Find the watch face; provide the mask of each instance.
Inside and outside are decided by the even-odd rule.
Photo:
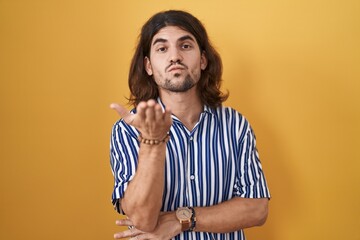
[[[190,219],[192,215],[192,211],[190,209],[186,208],[179,208],[176,213],[177,218],[180,220],[186,220]]]

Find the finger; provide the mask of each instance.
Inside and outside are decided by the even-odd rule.
[[[119,220],[116,220],[116,225],[121,226],[132,226],[133,224],[131,220],[129,219],[123,219]]]
[[[141,234],[140,234],[132,238],[129,239],[142,240],[158,239],[159,239],[159,237],[151,233],[143,233]]]
[[[142,238],[142,235],[139,235],[132,237],[128,240],[140,240],[145,238]]]
[[[158,103],[157,106],[156,104],[154,108],[155,114],[155,119],[156,121],[163,120],[164,114],[162,108]]]
[[[150,106],[155,106],[156,105],[156,101],[152,99],[151,99],[147,101],[147,105]]]
[[[118,232],[120,233],[115,233],[114,235],[114,239],[119,239],[126,238],[126,236],[122,233],[124,232]]]
[[[130,115],[129,111],[121,105],[120,105],[116,103],[111,103],[110,106],[110,108],[116,111],[120,116],[124,118],[129,115]]]
[[[120,232],[114,234],[114,238],[116,239],[127,238],[132,237],[130,238],[138,237],[144,233],[144,232],[135,228],[129,228],[131,229]]]
[[[143,119],[144,121],[145,117],[145,112],[147,107],[147,103],[145,102],[140,102],[137,106],[136,111],[137,115],[141,118],[139,119]]]
[[[115,233],[114,235],[114,239],[119,239],[123,238],[122,235],[122,233]]]
[[[155,118],[154,105],[150,104],[150,106],[148,103],[146,110],[145,115],[146,113],[146,120],[147,122],[151,122],[155,121]]]
[[[166,109],[164,115],[165,124],[168,126],[171,126],[172,124],[172,120],[171,115],[172,113],[170,109]]]
[[[136,234],[130,230],[124,230],[126,231],[116,233],[114,234],[114,238],[116,239],[127,238],[136,236],[138,234]]]

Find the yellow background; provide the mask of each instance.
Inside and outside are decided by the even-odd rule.
[[[108,157],[110,130],[118,116],[107,107],[113,101],[125,103],[125,98],[128,94],[127,79],[129,64],[141,25],[155,12],[172,8],[188,10],[203,21],[214,44],[222,56],[224,65],[224,89],[230,90],[230,98],[226,103],[243,113],[251,122],[256,132],[260,154],[273,197],[270,203],[270,213],[266,226],[247,230],[248,239],[285,240],[322,239],[332,240],[339,239],[360,240],[360,140],[360,0],[324,0],[286,1],[205,0],[187,1],[144,0],[127,1],[123,0],[0,0],[0,185],[0,240],[35,239],[71,240],[84,239],[110,239],[117,229],[114,224],[118,216],[113,210],[110,201],[113,182]]]

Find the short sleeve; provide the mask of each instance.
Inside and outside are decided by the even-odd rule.
[[[235,196],[247,198],[270,198],[270,194],[261,163],[258,152],[256,146],[256,138],[250,126],[249,125],[243,138],[239,140],[238,145],[236,177],[235,182],[233,194]]]
[[[137,131],[132,127],[128,125],[124,122],[120,120],[113,126],[111,135],[110,144],[110,162],[111,168],[114,178],[114,188],[112,194],[112,202],[116,210],[121,214],[121,206],[119,206],[119,201],[123,196],[128,184],[134,176],[136,171],[139,145],[137,138]]]

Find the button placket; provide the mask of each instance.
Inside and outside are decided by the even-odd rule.
[[[196,184],[194,180],[196,179],[195,172],[194,174],[195,169],[193,156],[194,152],[194,141],[193,132],[192,134],[188,136],[188,145],[187,164],[187,170],[188,172],[187,177],[187,181],[188,187],[187,187],[189,203],[192,204],[193,204],[197,201],[195,196],[191,193],[195,190],[196,190]]]

